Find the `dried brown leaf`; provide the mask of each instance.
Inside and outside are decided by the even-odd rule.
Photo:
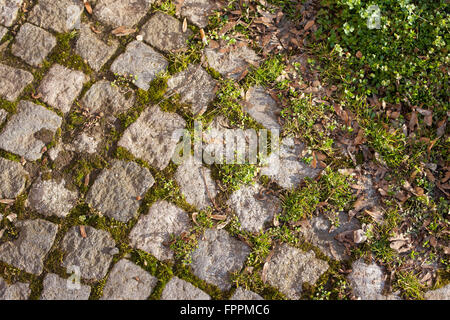
[[[89,14],[92,14],[93,12],[92,8],[89,2],[88,1],[84,1],[84,6],[86,10]]]
[[[13,199],[0,199],[0,203],[3,204],[10,205],[14,203],[16,201]]]
[[[110,32],[114,35],[119,36],[126,36],[132,34],[136,32],[136,29],[128,28],[125,26],[120,26],[116,28]]]
[[[86,226],[82,225],[80,227],[80,233],[82,237],[82,238],[86,238],[87,236],[85,229],[85,227]]]
[[[225,215],[211,215],[211,219],[216,220],[223,221],[227,219],[227,216]]]
[[[304,27],[304,29],[305,31],[311,28],[315,23],[315,21],[313,20],[309,20],[311,21],[308,21]]]
[[[205,46],[206,45],[208,44],[206,36],[203,27],[202,29],[201,27],[200,32],[201,39]]]
[[[187,30],[187,25],[188,27],[187,22],[186,16],[183,21],[182,27],[182,31],[184,34]]]

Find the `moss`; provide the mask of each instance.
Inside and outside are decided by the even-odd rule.
[[[120,160],[130,161],[134,161],[136,159],[134,155],[126,149],[122,147],[118,146],[115,151],[115,157]]]
[[[99,170],[105,168],[107,165],[107,161],[100,156],[94,155],[94,156],[82,158],[75,160],[65,171],[73,177],[73,184],[83,193],[87,192],[90,180],[86,177],[95,169]]]
[[[184,70],[191,64],[200,63],[201,59],[201,48],[199,44],[195,44],[190,46],[188,50],[182,52],[174,53],[170,53],[168,56],[169,63],[168,70],[171,75],[175,74]]]
[[[42,287],[42,277],[38,277],[32,274],[27,273],[16,268],[12,266],[0,261],[0,277],[4,279],[7,283],[11,285],[17,282],[28,283],[31,291],[30,298],[32,300],[36,300],[39,298]]]
[[[11,153],[3,150],[0,150],[0,156],[4,158],[12,161],[21,162],[21,157],[17,155]]]
[[[220,73],[214,69],[210,67],[206,67],[206,70],[212,78],[216,80],[220,80],[222,78]]]
[[[17,107],[17,101],[15,102],[11,102],[7,100],[0,98],[0,108],[5,110],[10,113],[16,113]]]
[[[108,276],[105,276],[105,277],[97,282],[92,286],[91,293],[89,299],[90,300],[98,300],[102,297],[103,293],[103,290],[106,283],[107,279]]]
[[[52,63],[58,63],[71,69],[81,71],[89,76],[93,72],[91,68],[85,63],[83,58],[76,54],[72,49],[72,47],[77,36],[77,30],[73,31],[68,33],[63,34],[59,34],[56,36],[57,40],[57,44],[56,48],[52,53],[48,59]]]
[[[156,103],[158,102],[163,98],[165,93],[167,89],[167,85],[168,75],[164,74],[159,76],[155,79],[151,81],[149,89],[147,90],[149,102]]]
[[[161,262],[151,255],[141,250],[134,250],[131,254],[131,260],[139,266],[154,276],[159,280],[150,297],[148,297],[152,300],[159,300],[163,289],[165,285],[170,279],[173,275],[172,266],[169,264]]]
[[[97,229],[101,229],[107,231],[113,238],[119,246],[119,250],[121,248],[123,253],[129,250],[127,243],[128,242],[127,237],[132,228],[136,222],[136,219],[133,219],[126,223],[122,222],[112,219],[97,214],[86,216],[85,223]]]
[[[260,295],[267,300],[287,300],[287,297],[277,289],[263,282],[261,275],[262,267],[258,268],[254,268],[251,272],[246,269],[240,272],[236,272],[231,275],[231,280],[236,288],[242,287],[243,288],[254,292]]]

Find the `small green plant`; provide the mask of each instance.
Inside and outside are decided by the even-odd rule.
[[[181,262],[184,265],[190,264],[192,261],[192,253],[197,247],[198,243],[194,233],[186,236],[178,236],[173,238],[170,246],[171,250],[173,250],[176,260]]]
[[[252,71],[247,77],[247,82],[249,86],[254,84],[266,86],[273,84],[275,84],[278,89],[284,89],[286,82],[281,82],[275,83],[284,70],[286,66],[282,61],[282,55],[277,55],[268,59],[258,68]]]
[[[224,184],[230,191],[235,191],[239,190],[242,185],[253,184],[256,178],[258,172],[258,168],[256,165],[248,164],[226,164],[218,166],[218,174],[220,179]]]
[[[288,222],[293,222],[298,221],[305,218],[311,217],[319,204],[321,195],[318,182],[307,178],[305,180],[305,185],[297,190],[292,190],[287,192],[283,198],[282,204],[283,212],[281,216],[280,215],[280,220]]]
[[[400,289],[403,293],[406,298],[419,300],[423,300],[423,294],[424,286],[420,282],[413,272],[402,271],[398,273],[396,279],[394,287],[396,289]]]
[[[318,181],[309,178],[305,178],[304,185],[297,189],[291,190],[284,195],[282,204],[283,212],[280,219],[287,222],[295,222],[312,216],[318,207],[319,202],[326,204],[325,210],[330,213],[335,214],[338,212],[349,208],[354,198],[350,186],[349,177],[327,168],[324,173]]]
[[[111,82],[111,86],[119,88],[126,91],[130,90],[130,86],[131,84],[135,84],[138,79],[137,75],[128,74],[124,74],[114,73],[115,79]]]
[[[406,160],[405,155],[405,150],[406,140],[404,135],[398,130],[388,130],[379,123],[371,122],[367,128],[366,126],[366,135],[369,141],[369,145],[373,147],[373,149],[379,153],[388,166],[394,168],[398,167]]]

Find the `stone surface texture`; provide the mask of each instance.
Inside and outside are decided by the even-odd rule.
[[[383,268],[374,263],[368,264],[361,260],[357,260],[352,265],[352,272],[349,274],[348,279],[353,289],[353,292],[357,299],[364,300],[396,300],[400,298],[394,294],[386,295],[383,294],[386,276]]]
[[[258,232],[264,229],[264,226],[272,223],[275,215],[281,213],[281,201],[276,197],[272,195],[267,195],[263,194],[263,187],[257,183],[255,185],[243,186],[238,190],[233,193],[227,203],[230,208],[234,211],[238,218],[242,228],[247,231],[254,232]]]
[[[139,41],[134,41],[127,45],[126,51],[119,56],[113,63],[111,66],[111,71],[118,74],[130,76],[135,79],[135,85],[144,90],[148,90],[150,86],[150,82],[167,69],[168,63],[165,57],[147,45]]]
[[[23,168],[21,164],[17,162],[5,159],[0,157],[0,199],[13,199],[15,198],[24,191],[27,178],[28,174]]]
[[[55,46],[57,42],[55,37],[52,34],[45,30],[28,23],[25,23],[20,29],[15,39],[15,42],[12,47],[12,53],[23,60],[27,63],[35,67],[39,66]]]
[[[208,229],[199,242],[197,248],[192,255],[192,261],[191,266],[194,273],[199,278],[217,286],[222,290],[227,290],[231,288],[231,284],[230,273],[241,270],[251,250],[248,245],[232,237],[224,230],[218,230]]]
[[[208,22],[208,16],[212,14],[214,10],[219,8],[218,2],[209,0],[183,0],[181,7],[181,15],[188,18],[190,22],[201,28],[207,27]]]
[[[355,231],[361,229],[361,226],[357,219],[354,218],[348,221],[349,217],[345,212],[340,212],[337,217],[339,223],[339,227],[332,227],[331,220],[324,216],[320,216],[314,217],[309,220],[309,225],[300,229],[300,232],[305,239],[307,241],[320,248],[320,250],[332,259],[340,260],[344,260],[349,258],[344,246],[341,242],[337,241],[335,237],[341,233]]]
[[[230,300],[264,300],[261,296],[249,290],[244,289],[241,287],[239,287],[235,292],[231,298]]]
[[[165,286],[161,296],[161,300],[209,300],[212,298],[208,294],[197,288],[190,283],[179,278],[174,276]]]
[[[88,25],[83,24],[81,28],[79,39],[77,41],[75,49],[76,53],[86,60],[90,67],[94,70],[98,72],[113,55],[116,51],[119,45],[119,43],[115,40],[106,43],[99,38],[91,29]]]
[[[66,33],[80,26],[81,16],[83,12],[83,2],[76,0],[39,0],[37,4],[33,8],[29,15],[28,22],[29,22],[45,29],[52,30],[59,33]]]
[[[168,88],[171,92],[175,92],[179,94],[181,103],[185,103],[190,105],[192,114],[197,115],[201,115],[206,111],[208,104],[214,100],[215,96],[215,90],[217,83],[200,65],[196,65],[190,64],[187,69],[180,72],[168,80]]]
[[[425,299],[430,300],[450,300],[450,284],[435,290],[431,290],[425,293]]]
[[[115,28],[122,26],[130,28],[136,25],[146,14],[154,0],[123,0],[119,1],[115,0],[98,0],[94,8],[94,17],[105,24]]]
[[[90,114],[101,112],[103,112],[108,115],[117,115],[127,111],[134,103],[134,96],[132,95],[127,99],[125,95],[121,92],[119,88],[108,81],[104,80],[101,80],[92,85],[92,86],[86,93],[82,99],[81,102],[84,107],[89,109]]]
[[[261,169],[261,175],[265,175],[271,178],[275,181],[282,187],[286,189],[297,188],[306,177],[313,179],[319,175],[321,171],[320,167],[314,168],[301,160],[300,155],[304,147],[304,145],[300,143],[296,143],[293,138],[286,138],[280,142],[279,150],[272,153],[267,160],[266,166]]]
[[[56,224],[40,219],[30,220],[17,221],[15,225],[19,230],[19,234],[17,239],[11,242],[6,242],[0,245],[0,260],[26,272],[38,275],[42,273],[44,265],[44,259],[51,248],[55,239],[58,228]]]
[[[27,201],[30,208],[45,216],[55,216],[64,218],[68,215],[71,209],[75,206],[78,197],[78,193],[65,188],[65,183],[64,179],[59,182],[52,180],[42,180],[40,179],[32,185]]]
[[[31,292],[31,289],[29,288],[29,284],[18,282],[17,282],[13,284],[8,284],[4,279],[0,277],[0,300],[27,300]]]
[[[18,112],[12,116],[0,134],[0,148],[23,157],[27,160],[34,161],[41,158],[46,143],[50,143],[55,133],[62,123],[62,119],[55,113],[40,105],[27,101],[21,101],[18,106]],[[38,133],[47,133],[50,139],[50,141],[43,141],[38,138],[45,139]]]
[[[0,63],[0,74],[2,75],[0,78],[0,97],[12,102],[16,100],[27,86],[33,81],[33,76],[30,72],[20,69],[14,68],[10,66]]]
[[[65,113],[69,112],[74,101],[78,96],[80,94],[84,84],[88,81],[88,77],[81,72],[72,70],[58,64],[52,65],[52,67],[42,81],[42,82],[37,91],[42,94],[42,99],[51,106]]]
[[[170,52],[170,51],[182,49],[187,47],[187,40],[192,35],[192,31],[188,28],[184,33],[182,30],[182,23],[175,18],[167,14],[157,11],[142,28],[143,40],[158,50]]]
[[[75,284],[70,284],[71,286],[69,289],[68,283],[69,279],[64,279],[53,273],[50,273],[45,276],[43,283],[43,290],[40,299],[43,300],[88,300],[90,295],[91,289],[89,286],[81,284],[79,288],[74,288]]]
[[[67,268],[79,267],[81,273],[80,275],[82,279],[95,280],[101,280],[106,274],[113,257],[115,250],[116,243],[108,232],[96,229],[89,226],[83,226],[85,234],[84,238],[79,226],[73,226],[65,235],[61,244],[61,248],[65,254],[64,256],[62,265]]]
[[[177,114],[162,111],[159,107],[155,106],[145,110],[137,120],[125,132],[119,141],[118,145],[128,150],[136,157],[148,161],[151,166],[163,170],[169,163],[175,151],[178,142],[183,133],[183,130],[186,124],[185,120]]]
[[[96,180],[86,196],[86,202],[93,207],[107,216],[115,219],[119,221],[126,222],[137,215],[137,211],[141,203],[140,198],[143,198],[146,192],[154,183],[154,179],[148,169],[141,167],[136,162],[115,161],[112,165],[110,169],[104,169],[100,175]]]
[[[4,25],[4,26],[8,27],[12,26],[17,17],[18,12],[23,2],[23,0],[0,0],[0,24]]]
[[[213,206],[212,202],[217,194],[218,190],[214,181],[211,177],[211,170],[199,164],[197,164],[193,156],[189,156],[177,169],[174,177],[180,187],[181,192],[184,194],[187,202],[193,205],[200,210],[208,206]]]
[[[172,235],[176,236],[190,229],[191,225],[190,219],[188,214],[173,204],[165,201],[158,201],[150,207],[148,214],[141,217],[130,233],[129,238],[132,246],[147,252],[151,254],[160,260],[173,259],[173,253],[168,245],[171,240]]]
[[[240,78],[242,74],[249,65],[257,65],[261,58],[251,49],[246,46],[229,46],[224,49],[218,48],[213,48],[209,47],[205,48],[205,55],[208,61],[209,66],[219,72],[222,76],[236,80]]]
[[[266,282],[277,288],[289,298],[292,299],[300,299],[301,297],[303,283],[314,285],[321,275],[328,270],[328,263],[322,260],[316,258],[315,253],[312,251],[304,252],[301,250],[286,244],[277,246],[273,255],[268,263],[265,275]]]
[[[123,259],[114,265],[108,277],[108,279],[103,290],[102,300],[144,300],[148,298],[152,292],[158,281],[158,279],[154,277],[138,266],[127,260]]]
[[[243,110],[248,113],[253,118],[267,129],[270,130],[274,129],[279,131],[281,128],[278,119],[280,116],[281,109],[267,91],[261,86],[252,87],[247,91]]]

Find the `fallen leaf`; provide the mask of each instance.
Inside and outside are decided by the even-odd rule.
[[[437,245],[437,241],[435,237],[433,236],[431,236],[430,239],[430,244],[434,247],[438,246]]]
[[[81,225],[80,228],[80,233],[82,237],[82,238],[86,238],[87,236],[85,229],[85,226]]]
[[[361,59],[363,55],[361,51],[359,51],[356,53],[356,57],[359,59]]]
[[[311,164],[311,165],[315,170],[317,166],[317,161],[314,150],[312,153],[312,159],[313,157]]]
[[[89,2],[88,1],[84,1],[84,5],[86,10],[89,14],[92,14],[93,12],[92,8]]]
[[[315,21],[313,20],[309,20],[311,21],[308,21],[304,27],[304,29],[305,31],[311,28],[315,23]]]
[[[414,112],[412,112],[411,117],[409,123],[409,127],[410,131],[414,131],[416,125],[417,127],[418,123],[418,119],[417,114],[414,110]]]
[[[361,128],[358,132],[357,136],[354,141],[355,146],[356,145],[359,145],[365,142],[366,141],[364,133],[364,130],[362,129]]]
[[[367,200],[364,195],[361,195],[355,202],[353,206],[354,210],[357,212],[361,211],[367,204]]]
[[[436,133],[438,137],[444,136],[447,123],[447,117],[446,117],[437,123],[437,129]]]
[[[3,204],[10,205],[14,203],[16,201],[13,199],[0,199],[0,203]]]
[[[219,32],[219,36],[223,36],[224,35],[229,31],[235,27],[237,25],[238,21],[231,21],[233,22],[229,22],[223,27],[222,28]]]
[[[116,28],[112,31],[112,35],[113,34],[117,36],[124,36],[129,35],[136,32],[136,29],[132,29],[128,28],[125,26],[121,26],[117,28]]]
[[[443,183],[447,182],[450,178],[450,171],[447,171],[445,175],[441,180],[441,183]]]
[[[425,117],[424,120],[427,126],[431,126],[432,124],[432,112],[433,111],[424,109],[418,108],[417,107],[417,112],[421,114],[421,115]]]
[[[409,238],[403,235],[399,235],[394,237],[389,238],[390,242],[391,240],[390,247],[391,248],[399,253],[403,253],[409,251],[411,248],[412,247],[411,242]]]
[[[215,220],[223,221],[227,219],[227,216],[225,215],[211,215],[211,218]]]
[[[218,42],[214,40],[210,40],[209,44],[210,46],[210,48],[215,49],[219,47],[220,46]]]
[[[102,32],[98,30],[93,26],[90,27],[90,28],[92,31],[93,32],[97,34],[101,33]]]
[[[193,214],[192,212],[192,219],[194,223],[194,224],[199,225],[196,218],[198,214],[198,212],[194,212]]]
[[[184,34],[187,30],[187,25],[188,27],[187,22],[186,16],[183,21],[182,30],[182,31]]]
[[[200,29],[200,34],[202,42],[206,45],[208,44],[206,36],[203,28]]]
[[[90,180],[90,174],[87,174],[84,179],[84,185],[86,188],[89,184]]]
[[[41,95],[43,94],[39,93],[35,95],[33,92],[31,95],[33,99],[39,99],[43,96]]]
[[[373,211],[365,210],[364,212],[371,216],[377,223],[379,223],[383,222],[383,215],[384,215],[382,211],[377,210]]]

